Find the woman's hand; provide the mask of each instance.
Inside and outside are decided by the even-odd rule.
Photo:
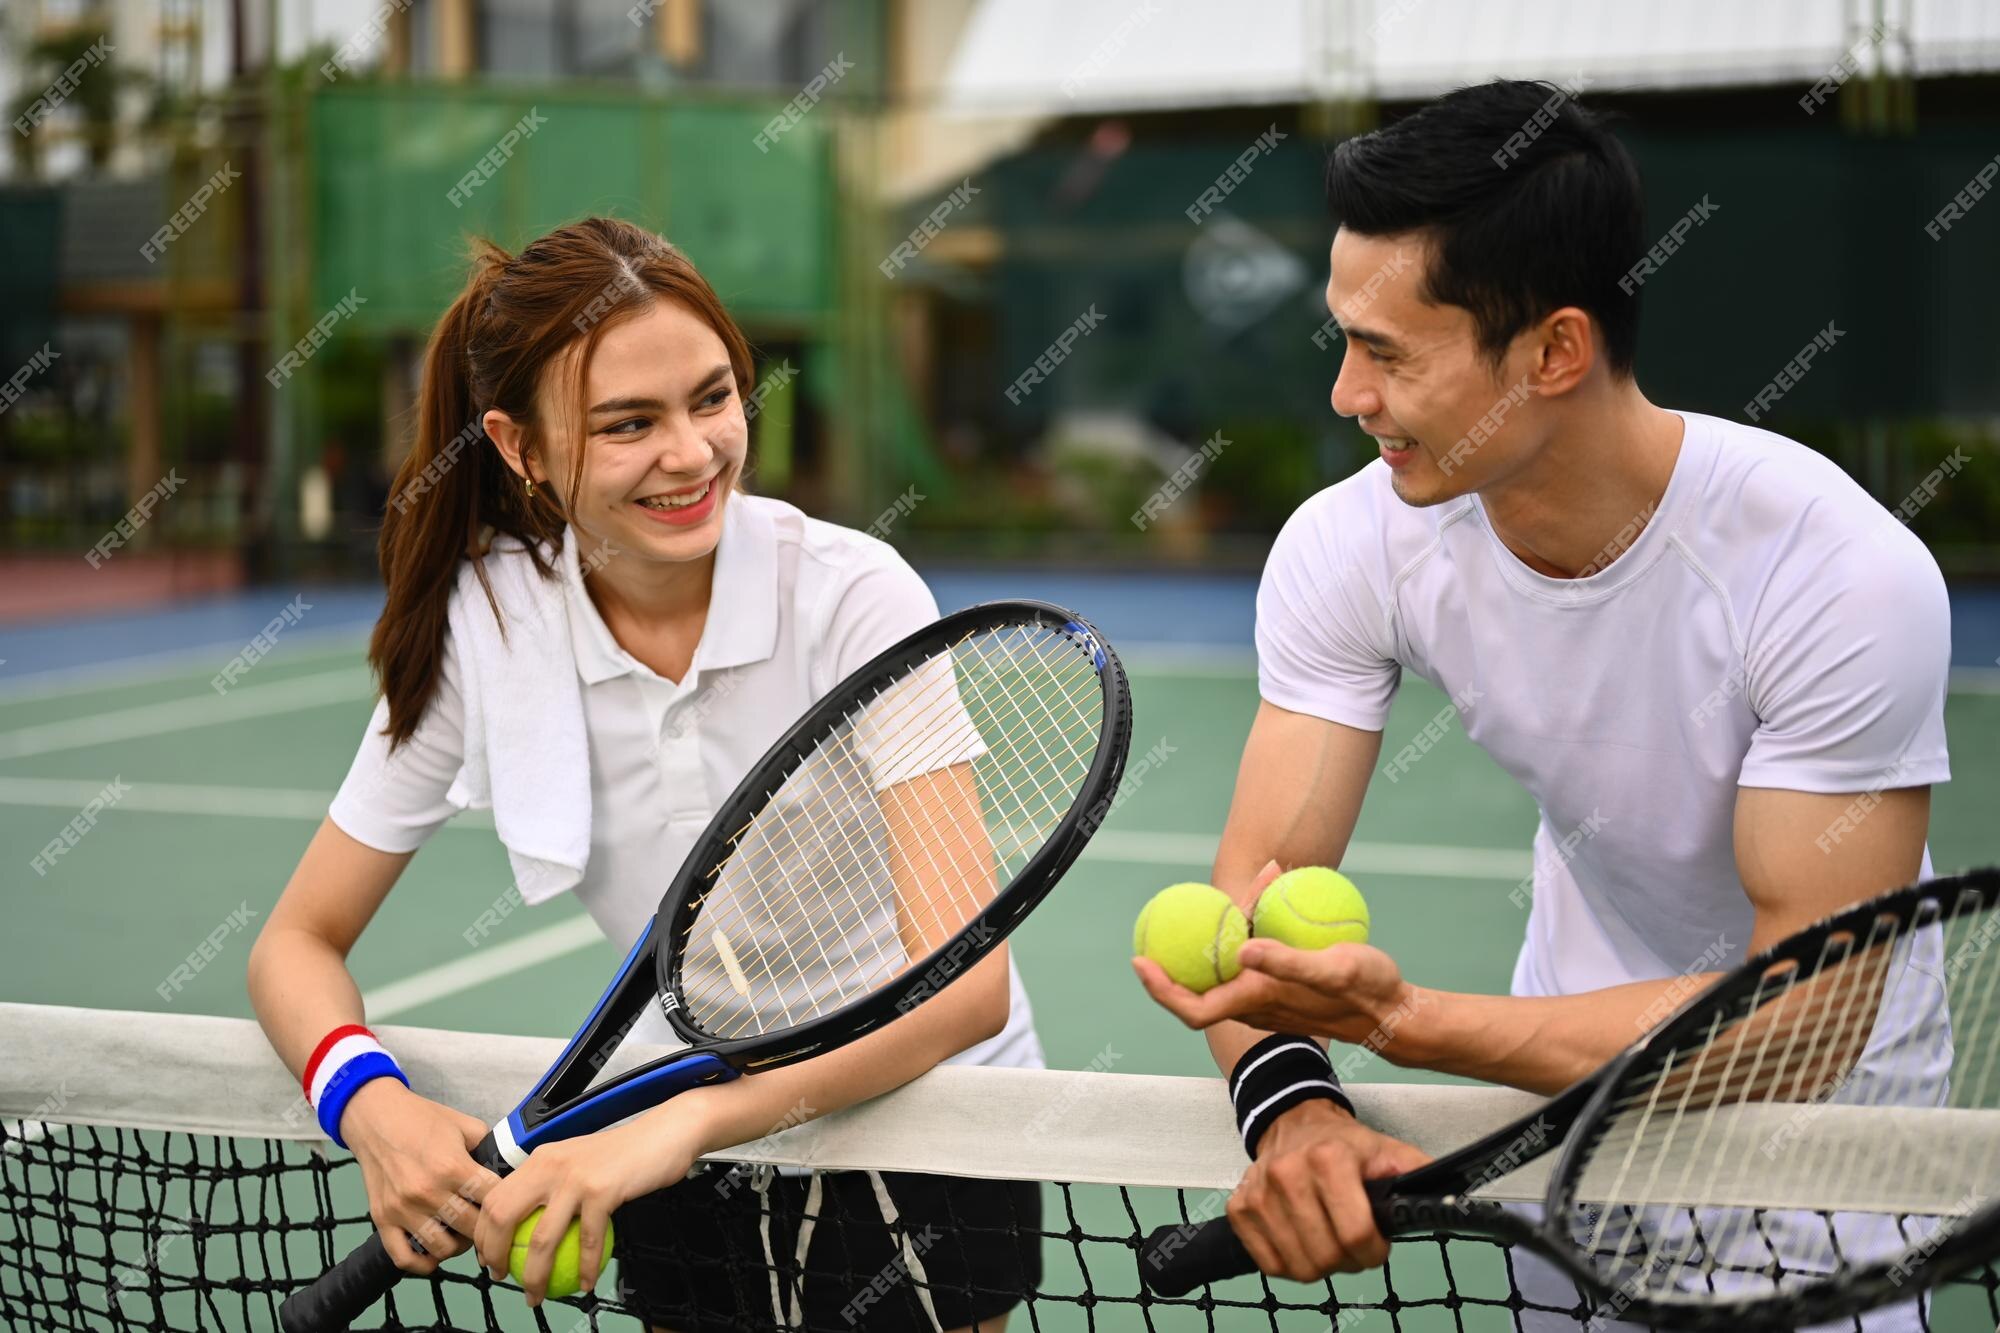
[[[1243,970],[1233,979],[1199,995],[1172,981],[1158,964],[1142,957],[1134,960],[1135,971],[1151,997],[1192,1029],[1203,1029],[1225,1020],[1238,1020],[1264,1031],[1317,1035],[1382,1051],[1401,1022],[1425,1004],[1424,993],[1404,980],[1391,956],[1367,944],[1338,944],[1316,950],[1293,949],[1270,939],[1252,939],[1243,945],[1239,955]]]
[[[393,1078],[376,1078],[358,1090],[343,1113],[340,1129],[361,1165],[372,1219],[390,1256],[404,1273],[429,1274],[444,1259],[468,1249],[477,1224],[480,1202],[499,1178],[470,1156],[489,1128],[472,1117],[417,1095]],[[414,1250],[408,1240],[414,1234],[422,1244],[422,1251]]]
[[[573,1221],[580,1221],[579,1279],[583,1290],[591,1290],[603,1270],[604,1240],[612,1212],[629,1200],[681,1182],[705,1146],[698,1092],[690,1092],[619,1126],[535,1148],[524,1164],[491,1189],[478,1212],[475,1241],[481,1261],[496,1280],[506,1279],[516,1228],[539,1207],[545,1209],[529,1246],[521,1283],[532,1308],[544,1299],[555,1248]]]

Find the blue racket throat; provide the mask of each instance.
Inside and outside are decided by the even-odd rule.
[[[665,1064],[580,1105],[560,1113],[528,1130],[518,1107],[493,1127],[496,1143],[510,1168],[518,1168],[537,1146],[594,1132],[651,1108],[691,1088],[739,1078],[739,1071],[711,1054],[701,1053]]]
[[[597,1064],[610,1056],[605,1034],[599,1031],[599,1017],[617,999],[635,968],[650,968],[653,962],[654,923],[649,920],[616,973],[556,1063],[556,1068],[564,1067],[589,1041],[598,1045]],[[640,1013],[634,1012],[610,1034],[609,1047],[613,1050],[638,1019]]]

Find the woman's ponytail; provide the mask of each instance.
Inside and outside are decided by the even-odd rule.
[[[492,499],[504,504],[511,474],[484,434],[476,363],[482,323],[510,256],[490,242],[475,241],[472,270],[466,285],[433,330],[425,352],[413,445],[398,471],[383,519],[378,550],[386,587],[385,609],[372,634],[369,657],[389,706],[388,733],[392,749],[414,733],[441,677],[450,598],[461,561],[482,554],[490,535],[483,513]]]

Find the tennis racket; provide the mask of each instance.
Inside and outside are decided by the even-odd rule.
[[[472,1153],[486,1168],[505,1176],[539,1145],[599,1130],[693,1087],[806,1060],[847,1044],[928,1000],[995,950],[1073,863],[1108,811],[1123,771],[1131,729],[1129,690],[1120,662],[1094,628],[1069,612],[1041,602],[986,603],[948,616],[884,652],[838,685],[764,755],[717,812],[663,897],[656,917],[552,1068]],[[402,1277],[376,1235],[280,1308],[285,1333],[342,1331]],[[626,1033],[652,1005],[690,1048],[592,1084]]]
[[[1781,942],[1712,984],[1617,1058],[1528,1116],[1420,1169],[1367,1186],[1383,1234],[1464,1233],[1529,1248],[1570,1276],[1601,1317],[1676,1329],[1798,1328],[1911,1297],[2000,1254],[2000,923],[2000,871],[1989,869],[1919,883],[1843,911]],[[1225,1218],[1154,1230],[1142,1245],[1141,1279],[1167,1297],[1257,1269]],[[1556,1153],[1542,1208],[1504,1207],[1481,1193],[1529,1161]]]

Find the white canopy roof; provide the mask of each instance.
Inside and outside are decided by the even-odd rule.
[[[961,36],[939,93],[942,109],[975,114],[1054,115],[1343,99],[1416,99],[1494,77],[1539,77],[1589,91],[1809,82],[1827,73],[1851,51],[1863,71],[1885,67],[1930,75],[2000,70],[2000,3],[1987,0],[1420,0],[980,0]]]

